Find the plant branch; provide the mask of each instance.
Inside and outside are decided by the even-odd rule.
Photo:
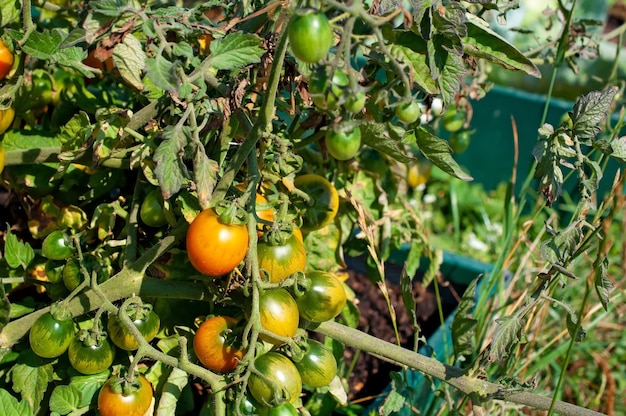
[[[476,397],[483,401],[494,399],[499,399],[529,406],[541,410],[549,410],[553,399],[533,393],[510,389],[504,386],[466,375],[464,370],[457,367],[447,365],[434,359],[379,339],[363,332],[332,321],[326,321],[313,330],[330,337],[344,344],[369,353],[387,361],[412,368],[449,384],[466,394]],[[554,410],[564,416],[601,416],[601,413],[561,401],[555,401]]]

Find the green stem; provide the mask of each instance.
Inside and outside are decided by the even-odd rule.
[[[498,384],[465,375],[463,369],[447,365],[434,359],[379,339],[373,336],[343,325],[333,321],[328,321],[319,325],[314,331],[330,337],[348,346],[360,349],[380,358],[395,364],[406,366],[447,383],[460,391],[483,401],[493,399],[499,399],[528,406],[540,410],[549,410],[553,399],[536,394],[507,388]],[[554,410],[565,416],[603,416],[601,413],[561,401],[555,401]]]

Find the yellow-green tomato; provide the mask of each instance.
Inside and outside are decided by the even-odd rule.
[[[276,403],[276,398],[280,398],[289,402],[294,403],[299,397],[302,391],[302,381],[299,373],[293,362],[285,356],[277,352],[268,352],[256,358],[254,362],[254,367],[256,371],[251,374],[248,380],[248,389],[256,401],[266,406],[270,406]]]

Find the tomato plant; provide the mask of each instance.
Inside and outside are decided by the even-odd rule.
[[[136,327],[147,342],[152,341],[159,331],[160,327],[160,319],[157,313],[153,310],[152,305],[146,303],[138,304],[133,303],[127,308],[126,312],[132,323]],[[139,344],[134,335],[125,325],[119,317],[114,315],[109,315],[107,326],[107,330],[111,340],[117,347],[127,351],[132,351],[139,348]]]
[[[341,127],[341,126],[336,129],[333,129],[327,133],[325,141],[326,146],[331,156],[338,160],[344,161],[353,158],[359,151],[361,144],[361,132],[359,126],[349,126]]]
[[[308,9],[303,10],[296,10],[289,22],[288,29],[289,40],[292,52],[299,59],[307,63],[316,63],[325,57],[333,43],[334,37],[331,27],[326,16],[322,12]]]
[[[264,405],[269,406],[280,403],[283,400],[293,403],[298,399],[302,391],[302,381],[297,369],[291,360],[285,356],[277,352],[268,352],[255,358],[254,364],[255,372],[252,373],[248,381],[248,388],[255,400]]]
[[[71,319],[65,318],[55,318],[50,312],[46,312],[35,321],[30,329],[29,336],[29,343],[32,350],[39,356],[45,358],[56,358],[63,354],[68,348],[74,337],[74,323]]]
[[[331,273],[320,271],[310,271],[306,273],[306,277],[309,281],[304,293],[296,298],[299,312],[302,318],[313,322],[323,322],[334,318],[342,311],[346,303],[346,293],[342,282]]]
[[[286,289],[281,288],[269,289],[260,294],[259,301],[260,322],[262,327],[267,331],[281,337],[293,337],[296,333],[299,322],[299,318],[298,307],[296,302]],[[261,338],[272,343],[280,342],[271,336],[262,334]]]
[[[200,272],[209,276],[219,276],[230,272],[241,263],[247,252],[249,239],[246,227],[242,224],[227,224],[222,221],[214,209],[210,208],[201,212],[195,218],[190,225],[186,237],[187,252],[192,265]]]
[[[296,177],[294,184],[298,189],[308,196],[309,200],[304,203],[304,211],[302,217],[302,226],[300,227],[303,232],[308,232],[320,229],[331,223],[335,217],[337,213],[339,205],[339,199],[337,191],[333,184],[321,176],[314,174],[306,174]]]
[[[62,231],[57,230],[49,234],[44,240],[42,244],[42,252],[43,256],[51,260],[65,260],[74,254],[73,243]]]
[[[115,357],[115,347],[109,341],[106,333],[97,333],[87,330],[81,330],[72,340],[68,348],[68,356],[71,366],[77,371],[86,375],[90,375],[99,373],[109,368],[112,364]]]
[[[152,404],[153,396],[152,384],[141,374],[133,381],[129,381],[117,376],[113,376],[107,380],[101,389],[98,395],[98,410],[102,416],[117,416],[121,415],[132,416],[144,416]]]
[[[269,281],[273,283],[278,283],[286,279],[297,271],[304,271],[306,266],[306,252],[302,241],[293,231],[287,238],[281,237],[278,241],[274,241],[270,238],[265,238],[258,242],[257,249],[259,268],[266,271],[269,277]]]
[[[202,365],[212,371],[219,372],[227,372],[236,368],[242,359],[244,352],[241,348],[237,348],[235,343],[240,341],[233,336],[233,329],[239,321],[234,318],[227,316],[216,316],[206,319],[198,328],[193,339],[193,348],[195,353]]]
[[[11,71],[13,66],[14,61],[14,57],[13,52],[9,49],[4,41],[0,38],[0,80],[6,78]]]

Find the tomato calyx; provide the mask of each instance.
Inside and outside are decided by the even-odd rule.
[[[142,302],[140,298],[135,299],[127,304],[124,310],[125,312],[132,322],[139,320],[146,320],[154,308],[151,304]]]
[[[294,226],[287,224],[279,224],[271,228],[261,237],[261,239],[259,240],[272,246],[280,246],[285,245],[288,240],[294,235]]]
[[[111,380],[109,384],[112,391],[117,394],[120,394],[126,397],[130,396],[141,389],[141,384],[138,376],[130,373],[130,370],[127,374],[123,375],[112,376]]]
[[[248,215],[245,209],[241,207],[235,203],[231,201],[224,200],[220,200],[213,208],[217,215],[219,219],[223,224],[230,225],[242,225],[247,223]]]
[[[79,331],[76,337],[85,347],[97,347],[102,345],[102,344],[108,337],[107,333],[102,330],[100,323],[96,323],[98,324],[94,324],[94,327],[90,329],[83,329]]]
[[[56,303],[51,304],[49,313],[53,316],[52,317],[58,321],[68,321],[72,319],[72,315],[67,306],[65,302],[61,301]]]

